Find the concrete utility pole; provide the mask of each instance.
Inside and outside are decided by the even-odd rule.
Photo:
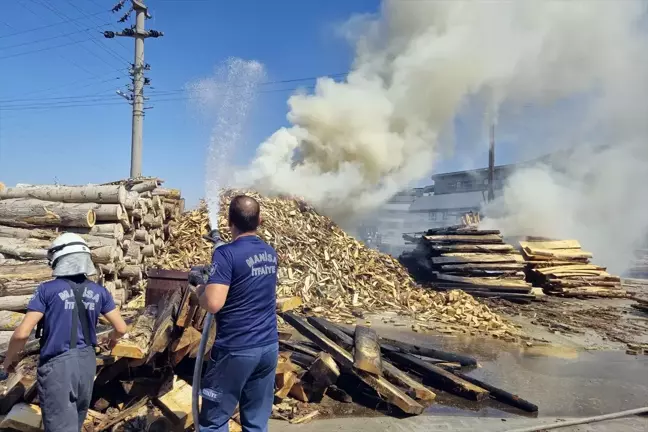
[[[149,65],[144,63],[144,40],[150,37],[157,38],[164,35],[159,31],[145,29],[145,20],[151,17],[143,0],[130,0],[132,5],[129,11],[121,18],[120,22],[127,21],[131,12],[135,11],[135,25],[116,33],[111,31],[104,32],[105,38],[112,38],[116,36],[131,37],[135,39],[135,48],[134,61],[130,73],[132,77],[132,91],[130,95],[119,94],[125,97],[132,104],[132,128],[131,161],[130,178],[142,177],[142,158],[144,103],[144,86],[150,82],[144,75],[144,71],[150,69]],[[122,8],[126,0],[120,0],[111,11],[116,12]]]
[[[489,156],[488,179],[488,202],[494,201],[494,183],[495,151],[495,125],[493,124],[490,129],[490,135]]]

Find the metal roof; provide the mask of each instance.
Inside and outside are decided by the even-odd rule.
[[[470,192],[446,194],[424,196],[415,201],[408,209],[412,212],[420,212],[438,210],[445,210],[469,208],[477,208],[481,207],[482,203],[486,201],[487,192],[478,191]]]

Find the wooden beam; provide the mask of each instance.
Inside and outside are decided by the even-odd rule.
[[[354,351],[353,349],[354,359],[354,368],[379,376],[382,375],[382,365],[380,347],[378,341],[378,336],[374,330],[365,326],[357,325],[355,328]]]
[[[405,389],[407,395],[421,402],[426,406],[433,402],[436,397],[434,393],[422,384],[413,379],[406,373],[390,363],[386,361],[382,361],[382,370],[384,375],[389,381],[398,386]],[[322,318],[310,317],[307,319],[314,327],[343,347],[350,350],[354,344],[354,339],[350,336],[356,333],[352,330],[344,329],[335,325]]]
[[[19,403],[13,406],[13,407],[0,424],[0,429],[5,430],[12,430],[20,432],[33,432],[44,431],[40,406],[31,404]]]
[[[157,305],[149,305],[145,310],[136,320],[132,328],[128,333],[128,338],[124,338],[120,339],[112,350],[111,355],[118,357],[124,357],[138,359],[144,359],[148,354],[158,311]]]
[[[276,302],[277,304],[277,312],[282,313],[290,311],[298,308],[302,305],[302,301],[301,297],[295,296],[289,297],[277,298]]]
[[[519,241],[520,247],[524,248],[529,247],[539,249],[547,249],[551,250],[560,249],[581,249],[581,245],[578,240],[555,240],[551,241]]]
[[[503,390],[479,380],[457,371],[452,371],[452,373],[462,379],[486,390],[489,391],[491,397],[503,403],[528,412],[534,413],[538,411],[538,406],[519,397],[519,396]]]
[[[471,284],[486,286],[490,285],[493,286],[501,286],[524,287],[530,288],[532,286],[524,281],[501,279],[492,278],[494,279],[475,277],[469,277],[457,276],[435,272],[431,273],[439,280],[455,282],[464,283],[468,286],[473,285]]]
[[[482,263],[524,263],[524,259],[521,255],[513,254],[492,254],[470,253],[445,253],[439,257],[432,257],[431,259],[432,263],[441,265],[446,264]]]
[[[291,325],[304,336],[310,339],[314,342],[323,350],[329,353],[342,368],[349,371],[353,370],[353,358],[349,352],[340,347],[314,327],[292,313],[289,312],[282,315],[285,321]],[[391,404],[399,408],[404,412],[410,414],[421,414],[423,411],[423,407],[385,379],[381,377],[376,377],[361,371],[356,371],[356,375],[366,384],[372,388],[384,399]]]
[[[486,390],[460,378],[441,368],[426,362],[410,355],[397,352],[391,352],[387,354],[389,358],[402,365],[412,368],[421,374],[425,380],[429,380],[435,387],[472,400],[481,401],[485,399],[489,396],[489,392]]]
[[[300,384],[296,386],[295,391],[290,391],[292,396],[304,402],[320,402],[322,399],[327,388],[331,385],[335,384],[340,375],[340,370],[338,366],[331,356],[327,353],[321,352],[303,376],[301,377]]]
[[[180,427],[184,430],[192,426],[194,422],[192,412],[192,387],[184,380],[177,379],[174,383],[172,390],[158,398],[153,400],[156,404],[175,425]]]
[[[507,244],[450,244],[446,245],[427,245],[428,248],[433,251],[442,253],[463,252],[488,253],[501,253],[514,252],[515,248],[511,245]]]
[[[111,416],[104,420],[98,425],[93,429],[97,432],[101,432],[104,431],[125,419],[137,413],[138,410],[144,406],[145,406],[149,399],[148,397],[144,397],[127,408],[123,410],[116,415],[115,416]]]
[[[150,361],[154,354],[163,352],[168,347],[172,340],[172,335],[175,323],[175,318],[177,315],[181,297],[180,291],[176,290],[170,297],[162,299],[158,304],[158,312],[153,332],[151,338],[151,342],[148,354],[147,361]]]
[[[447,235],[427,235],[423,237],[427,243],[457,243],[490,244],[503,244],[502,236],[493,234],[489,235],[453,235],[449,234]]]

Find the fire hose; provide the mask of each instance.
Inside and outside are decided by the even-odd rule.
[[[602,415],[591,417],[577,419],[558,423],[539,425],[520,429],[510,430],[507,432],[537,432],[552,429],[557,429],[572,426],[592,423],[621,418],[636,415],[648,413],[648,407],[643,407],[619,412]]]
[[[203,329],[195,364],[192,383],[192,413],[196,431],[199,430],[199,413],[200,411],[199,402],[204,355],[206,351],[210,328],[215,315],[207,312],[203,324]],[[220,237],[218,230],[214,229],[207,235],[204,238],[214,243],[214,250],[222,245],[226,244]],[[206,284],[209,275],[204,266],[202,269],[202,281]]]

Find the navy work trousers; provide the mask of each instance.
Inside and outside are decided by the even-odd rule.
[[[201,388],[202,403],[199,421],[199,432],[229,432],[228,421],[233,414],[238,403],[242,427],[244,432],[267,432],[274,398],[274,385],[278,354],[278,344],[274,343],[263,347],[231,351],[213,348],[211,352],[209,365],[202,379]]]
[[[91,400],[96,370],[96,360],[93,346],[80,349],[72,349],[53,358],[38,367],[37,372],[38,393],[45,431],[50,432],[80,432],[88,410]]]

